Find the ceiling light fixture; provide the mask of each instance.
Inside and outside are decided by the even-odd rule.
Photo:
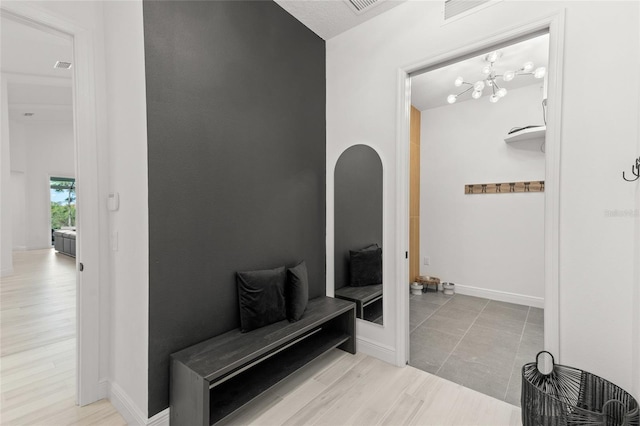
[[[502,55],[502,51],[494,51],[484,56],[484,60],[488,63],[481,68],[482,75],[485,75],[484,79],[476,81],[475,83],[466,82],[463,77],[457,77],[453,84],[457,87],[468,86],[461,92],[456,95],[452,94],[447,97],[448,104],[452,104],[456,102],[458,97],[472,90],[471,98],[478,99],[482,97],[483,91],[487,86],[491,88],[492,93],[488,100],[494,104],[507,95],[507,89],[499,86],[497,79],[500,78],[505,82],[511,81],[517,76],[531,75],[538,79],[543,78],[546,74],[546,67],[539,67],[534,70],[534,66],[533,62],[527,62],[519,69],[515,71],[509,70],[505,71],[501,74],[497,74],[494,68],[494,64]]]

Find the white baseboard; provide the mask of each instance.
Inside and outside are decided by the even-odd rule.
[[[170,418],[169,414],[170,412],[170,408],[166,408],[166,409],[149,418],[146,424],[148,426],[169,426],[170,422]]]
[[[4,268],[0,270],[0,276],[3,277],[8,276],[13,274],[13,267],[7,267],[9,268]]]
[[[470,286],[455,284],[455,293],[485,298],[500,301],[517,304],[544,309],[544,298],[524,295],[500,291],[496,290],[486,289]]]
[[[136,405],[121,387],[115,383],[111,383],[105,382],[109,390],[109,399],[112,404],[126,421],[128,425],[149,426],[169,426],[169,408],[166,409],[147,419],[145,414]]]
[[[356,340],[356,346],[357,352],[361,352],[379,359],[390,364],[396,365],[396,353],[395,349],[389,346],[383,345],[362,337],[358,337]]]
[[[26,251],[28,250],[27,246],[14,246],[13,249],[13,251]]]
[[[111,382],[109,388],[109,399],[112,404],[125,420],[128,425],[133,425],[144,426],[148,424],[146,415],[141,411],[126,393],[118,384]]]

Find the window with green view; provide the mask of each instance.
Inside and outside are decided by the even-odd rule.
[[[51,218],[51,229],[59,229],[63,227],[71,227],[75,226],[76,214],[76,202],[75,179],[71,178],[51,177],[50,180]]]

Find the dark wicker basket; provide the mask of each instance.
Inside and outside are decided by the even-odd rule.
[[[542,351],[537,354],[535,362],[525,364],[522,369],[522,381],[521,404],[523,426],[607,425],[639,426],[639,409],[636,400],[629,394],[619,387],[598,376],[572,367],[555,364],[553,356],[548,351]],[[551,357],[552,367],[550,374],[543,374],[538,367],[539,356],[545,352]]]

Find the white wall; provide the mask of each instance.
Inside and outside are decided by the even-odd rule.
[[[22,249],[31,250],[51,247],[50,198],[49,180],[50,176],[65,177],[75,177],[74,136],[72,122],[50,123],[20,123],[10,120],[11,160],[11,168],[13,177],[16,181],[11,190],[14,201],[13,223],[12,225],[14,234],[13,249]]]
[[[13,271],[12,258],[12,202],[12,194],[10,189],[11,181],[11,158],[9,134],[9,123],[7,81],[3,74],[0,81],[0,187],[0,276],[10,275]]]
[[[109,214],[111,235],[117,234],[118,250],[111,252],[112,289],[111,336],[111,375],[113,383],[127,394],[134,406],[131,410],[135,418],[127,418],[132,424],[147,420],[148,369],[148,258],[148,206],[146,104],[142,1],[108,2],[104,4],[106,57],[110,59],[106,67],[108,96],[107,109],[109,121],[110,191],[118,192],[120,197],[120,209]]]
[[[12,238],[13,250],[26,250],[27,246],[26,235],[26,177],[24,172],[11,170],[11,185],[12,199],[11,203],[12,207]]]
[[[472,99],[423,111],[421,116],[420,237],[420,270],[422,274],[437,276],[443,281],[455,283],[458,291],[542,307],[544,294],[544,193],[526,193],[483,195],[468,195],[464,193],[464,184],[528,181],[543,181],[545,177],[545,155],[540,149],[543,138],[510,144],[503,141],[510,128],[544,123],[542,115],[542,85],[534,84],[523,88],[510,90],[507,96],[495,104],[489,103],[487,97],[477,100]],[[424,256],[430,257],[430,266],[424,266]]]
[[[605,84],[593,84],[613,70],[632,70],[637,68],[640,51],[638,3],[609,1],[567,2],[507,1],[488,7],[468,17],[443,25],[440,2],[408,2],[327,42],[327,250],[332,246],[333,167],[340,153],[350,144],[363,143],[376,146],[384,162],[386,203],[384,213],[386,255],[384,262],[385,278],[389,291],[402,283],[393,282],[398,275],[395,261],[407,248],[395,246],[396,202],[403,202],[396,195],[396,150],[398,69],[463,47],[562,10],[566,10],[561,144],[560,207],[559,358],[561,362],[588,370],[628,388],[638,380],[632,377],[632,346],[640,337],[632,332],[632,320],[640,307],[633,304],[634,268],[634,219],[605,216],[606,209],[632,209],[635,205],[635,188],[623,182],[620,175],[637,149],[639,107],[638,102],[638,73],[628,72],[624,79],[612,78]],[[358,327],[359,336],[394,352],[397,345],[395,329],[398,320],[406,317],[395,311],[396,302],[394,298],[388,301],[384,328]],[[606,60],[595,60],[594,52],[606,52]],[[328,277],[332,276],[332,265],[328,263]],[[611,97],[611,93],[626,94]]]

